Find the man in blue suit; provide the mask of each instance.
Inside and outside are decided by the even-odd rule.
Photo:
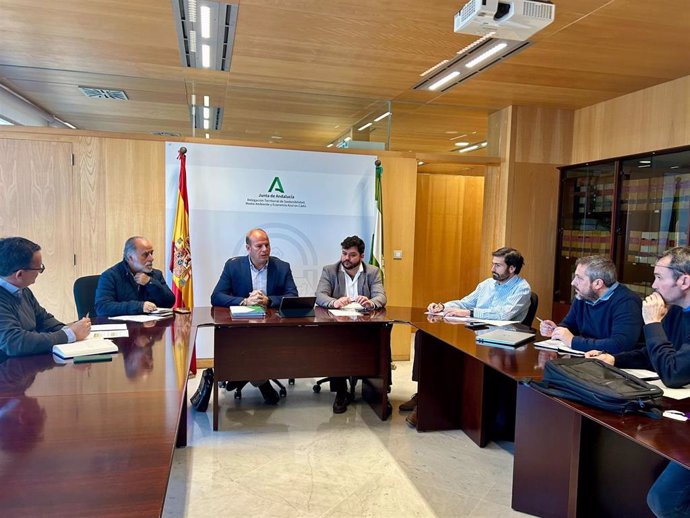
[[[230,258],[225,264],[222,274],[211,296],[211,305],[216,306],[259,305],[265,308],[278,307],[283,296],[298,296],[298,291],[294,282],[289,263],[270,256],[270,242],[265,230],[255,228],[248,232],[245,239],[248,255]],[[279,396],[268,380],[252,381],[252,384],[260,389],[266,403],[275,405],[279,400]],[[232,390],[243,385],[246,381],[226,383],[226,390]]]

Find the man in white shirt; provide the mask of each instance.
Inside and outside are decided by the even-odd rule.
[[[376,309],[385,306],[386,299],[381,272],[377,267],[363,262],[365,245],[362,239],[357,236],[351,236],[344,239],[341,245],[341,261],[324,267],[316,291],[316,305],[327,308],[341,308],[353,302],[358,303],[366,309]],[[345,412],[350,401],[347,389],[347,378],[331,378],[330,383],[331,391],[337,393],[333,406],[334,413],[341,413]]]

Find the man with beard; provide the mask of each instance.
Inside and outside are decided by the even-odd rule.
[[[324,267],[316,291],[316,304],[321,307],[332,308],[341,308],[351,303],[358,303],[366,309],[376,309],[385,306],[386,300],[381,273],[377,267],[363,263],[365,244],[362,239],[357,236],[351,236],[345,238],[341,244],[341,261]],[[331,393],[335,391],[336,395],[332,411],[337,414],[345,412],[350,401],[347,389],[347,379],[342,377],[330,378]]]
[[[167,285],[161,271],[153,268],[154,256],[153,246],[146,238],[139,236],[132,236],[125,242],[123,253],[123,260],[102,273],[97,286],[95,298],[95,311],[97,316],[110,316],[152,313],[160,307],[171,308],[175,301],[175,296]]]
[[[446,316],[473,317],[482,319],[522,321],[526,317],[530,304],[531,288],[527,281],[519,275],[524,263],[524,258],[515,248],[503,247],[493,252],[491,272],[492,277],[479,283],[474,291],[462,299],[441,303],[430,303],[427,309],[431,314],[442,314]],[[416,427],[416,415],[417,397],[415,393],[411,399],[398,407],[402,411],[414,411],[406,420],[411,426]],[[418,345],[415,339],[415,355],[413,365],[412,381],[418,381]]]
[[[540,333],[544,336],[559,340],[571,348],[582,351],[597,350],[612,354],[635,349],[641,342],[642,319],[640,297],[625,286],[617,282],[616,269],[612,261],[604,256],[586,256],[578,259],[572,283],[576,296],[567,315],[558,326],[551,320],[543,320],[540,325]]]
[[[646,347],[613,355],[589,350],[586,357],[594,357],[620,368],[642,368],[655,370],[664,384],[669,387],[681,387],[690,383],[690,246],[670,248],[659,258],[654,268],[654,281],[652,286],[655,291],[645,299],[642,305],[642,314]],[[687,516],[690,511],[690,471],[672,461],[651,488],[647,498],[648,505],[655,515],[661,517]]]

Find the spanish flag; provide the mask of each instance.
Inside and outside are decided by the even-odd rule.
[[[186,148],[181,148],[178,155],[180,163],[179,186],[175,220],[173,230],[170,269],[172,273],[172,291],[176,298],[173,308],[193,309],[192,273],[191,252],[189,230],[189,214],[186,175]],[[196,373],[196,357],[194,352],[189,370]]]

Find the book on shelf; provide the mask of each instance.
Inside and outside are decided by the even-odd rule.
[[[252,305],[248,306],[231,306],[229,308],[232,318],[260,318],[265,317],[266,313],[265,309],[261,306],[257,305]]]

